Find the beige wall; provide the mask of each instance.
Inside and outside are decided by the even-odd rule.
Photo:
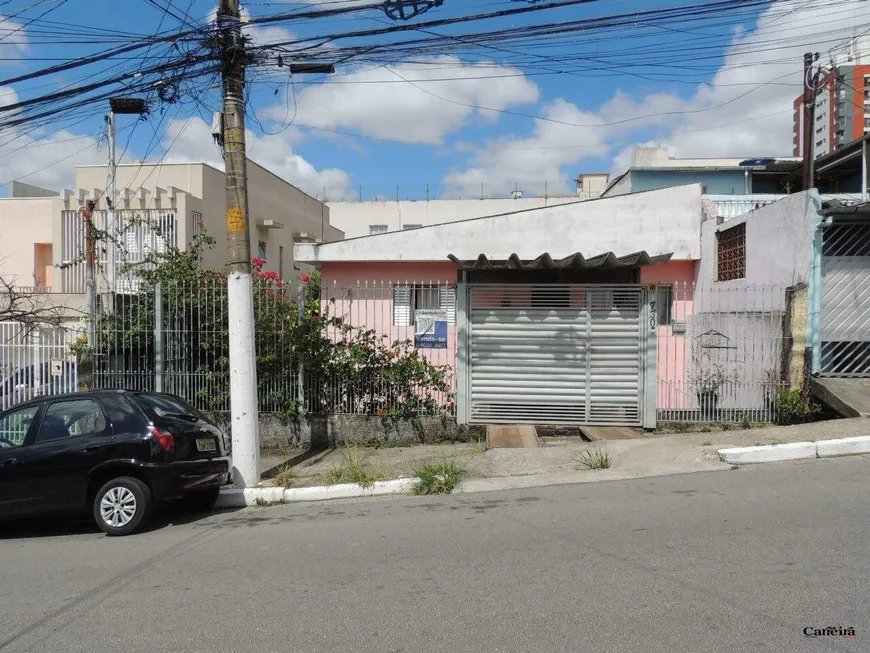
[[[302,233],[327,242],[343,239],[343,233],[329,224],[329,208],[254,162],[248,161],[249,205],[249,223],[252,257],[257,256],[258,241],[266,241],[267,261],[264,269],[279,271],[279,248],[284,247],[284,276],[288,278],[295,276],[293,269],[293,254],[294,234]],[[192,211],[201,212],[207,233],[216,241],[214,247],[204,256],[204,266],[218,268],[226,263],[225,175],[222,171],[202,163],[146,165],[133,164],[118,166],[117,188],[144,186],[147,190],[156,186],[165,189],[171,186],[189,193],[185,219],[178,218],[186,227],[182,243],[188,242],[191,236]],[[76,168],[77,187],[87,190],[105,188],[106,166],[81,166]],[[267,229],[257,225],[261,220],[273,220],[284,227]]]
[[[0,274],[6,279],[13,279],[18,286],[36,286],[35,274],[35,245],[39,243],[53,243],[53,224],[54,216],[59,215],[62,203],[58,198],[15,198],[11,199],[0,199]]]

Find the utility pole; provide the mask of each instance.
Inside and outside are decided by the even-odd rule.
[[[87,345],[92,349],[95,345],[96,295],[95,278],[95,239],[93,227],[93,213],[95,205],[94,200],[88,200],[82,208],[81,213],[84,221],[85,239],[86,289],[86,297],[88,317]]]
[[[804,89],[803,108],[804,112],[803,127],[803,144],[802,148],[803,158],[803,190],[808,191],[814,186],[814,175],[813,171],[814,155],[814,147],[815,91],[815,83],[813,77],[813,66],[814,58],[813,53],[804,53]]]
[[[228,323],[230,370],[230,396],[233,478],[236,487],[246,487],[259,484],[259,427],[251,251],[248,217],[245,128],[245,83],[246,51],[240,24],[239,0],[220,0],[217,18],[221,56],[223,87],[223,136],[226,188]]]
[[[108,154],[109,158],[106,197],[107,210],[106,231],[108,236],[106,242],[106,272],[110,286],[113,291],[116,287],[116,240],[115,205],[117,193],[116,183],[117,167],[115,144],[115,113],[112,109],[105,118],[108,132]]]
[[[140,98],[120,97],[114,97],[109,99],[110,111],[105,117],[108,134],[108,174],[106,194],[107,216],[106,230],[107,234],[107,274],[110,286],[114,290],[116,286],[117,250],[117,234],[116,213],[117,179],[116,139],[115,134],[116,115],[135,115],[140,117],[146,113],[147,107],[146,101]]]

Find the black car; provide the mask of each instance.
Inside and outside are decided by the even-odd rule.
[[[192,509],[206,510],[216,502],[221,486],[228,482],[230,468],[222,432],[207,418],[179,397],[165,394],[112,390],[39,397],[0,413],[0,518],[17,516],[90,510],[101,529],[110,535],[127,535],[146,524],[156,501],[184,500]]]

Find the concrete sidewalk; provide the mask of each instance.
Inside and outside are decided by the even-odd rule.
[[[384,478],[413,477],[415,468],[422,464],[436,463],[446,458],[458,460],[469,472],[460,491],[477,491],[648,477],[730,469],[731,465],[720,460],[716,451],[722,448],[823,440],[870,434],[870,419],[855,418],[792,426],[699,433],[656,435],[641,439],[586,442],[578,438],[541,438],[541,447],[534,449],[496,449],[484,452],[482,444],[459,444],[425,445],[404,448],[358,449],[358,455]],[[325,484],[328,469],[343,462],[342,450],[330,450],[309,456],[292,466],[299,476],[293,483],[293,488]],[[579,452],[605,448],[615,459],[610,470],[582,470],[574,459]],[[263,457],[264,470],[292,457],[286,454],[282,457]]]

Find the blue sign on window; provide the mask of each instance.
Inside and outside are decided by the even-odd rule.
[[[417,349],[447,349],[447,325],[446,314],[442,311],[426,310],[428,311],[418,310],[414,314],[415,326],[415,333],[414,344]]]

